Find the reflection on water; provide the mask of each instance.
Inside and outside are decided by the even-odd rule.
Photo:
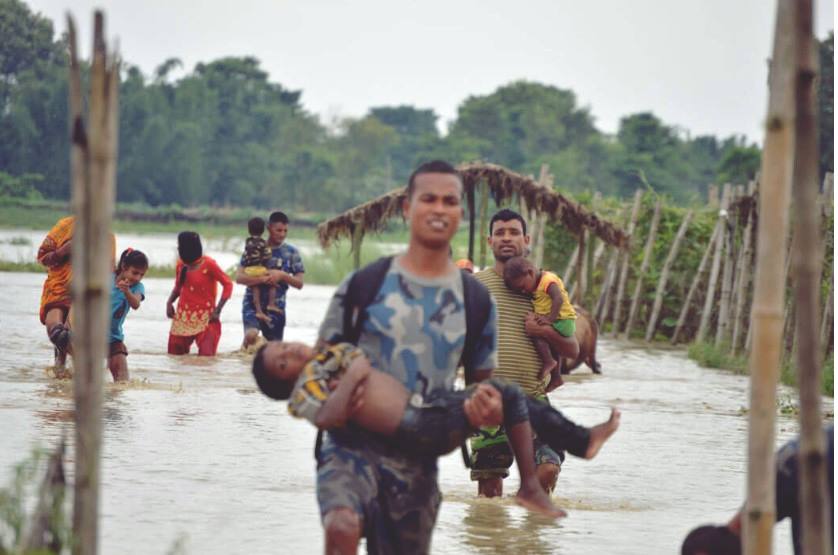
[[[186,553],[228,553],[315,552],[322,549],[312,452],[316,432],[309,424],[289,417],[284,406],[255,393],[246,358],[236,353],[242,336],[240,306],[243,289],[239,287],[222,315],[223,334],[217,358],[175,357],[165,354],[169,322],[165,317],[165,302],[171,287],[170,279],[145,279],[148,298],[139,311],[128,316],[125,327],[132,381],[122,386],[106,383],[103,410],[102,517],[101,530],[102,554],[165,553],[180,539]],[[739,410],[747,403],[747,379],[697,367],[679,351],[636,348],[606,341],[601,344],[602,377],[577,372],[550,398],[571,418],[588,426],[608,418],[608,407],[615,403],[623,409],[622,427],[593,462],[569,458],[560,475],[555,502],[570,514],[558,522],[546,521],[517,506],[511,498],[478,500],[458,451],[440,460],[440,484],[444,497],[433,542],[433,553],[590,553],[619,554],[676,553],[687,530],[701,523],[725,521],[738,507],[744,494],[746,419]],[[45,371],[51,360],[50,346],[36,316],[42,275],[0,273],[0,324],[4,337],[0,349],[0,485],[9,481],[13,464],[26,456],[34,445],[49,446],[73,425],[72,382],[49,379]],[[312,342],[333,289],[308,285],[289,294],[288,339]],[[778,527],[775,553],[791,553],[788,524]],[[795,422],[780,416],[778,443],[796,432]],[[507,496],[517,488],[517,475],[505,482]]]

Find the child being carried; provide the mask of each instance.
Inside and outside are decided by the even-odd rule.
[[[487,393],[473,385],[464,390],[439,392],[418,403],[410,397],[406,388],[394,377],[373,368],[360,349],[350,343],[340,343],[319,351],[303,343],[272,341],[260,348],[253,361],[253,373],[260,390],[269,397],[278,400],[290,399],[287,407],[292,415],[308,420],[321,429],[340,428],[351,422],[364,429],[387,437],[397,449],[420,456],[436,457],[452,451],[477,429],[468,418],[466,407],[472,396]],[[503,401],[504,422],[521,477],[521,485],[515,500],[526,508],[553,517],[566,516],[565,512],[554,506],[537,479],[532,439],[534,430],[539,438],[556,450],[566,450],[579,457],[591,460],[619,426],[620,412],[613,408],[609,420],[590,429],[577,425],[546,403],[528,397],[517,385],[494,379],[484,382],[499,393]]]
[[[242,266],[245,274],[254,277],[268,276],[269,272],[267,267],[272,257],[272,252],[265,240],[261,237],[265,229],[265,222],[262,218],[254,217],[248,221],[249,236],[246,240]],[[249,287],[253,296],[253,302],[257,318],[270,325],[272,319],[263,311],[262,294],[262,285],[255,285]],[[282,312],[275,304],[276,298],[276,287],[267,287],[268,293],[266,310],[272,312]]]
[[[506,286],[511,289],[533,297],[533,309],[540,324],[552,326],[560,335],[575,342],[576,319],[577,315],[561,279],[554,273],[536,268],[528,259],[521,257],[515,257],[506,262],[503,276]],[[554,352],[547,340],[536,337],[532,337],[536,349],[542,360],[542,367],[538,375],[539,381],[547,374],[559,374],[550,380],[561,383],[560,373],[561,369],[558,360],[562,358],[563,352]]]

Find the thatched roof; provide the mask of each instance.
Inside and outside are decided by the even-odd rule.
[[[585,228],[608,244],[621,247],[626,246],[628,239],[625,233],[615,225],[603,219],[560,194],[539,185],[535,180],[493,164],[476,163],[458,166],[464,185],[465,193],[473,192],[483,179],[487,182],[492,196],[498,205],[517,196],[523,199],[529,210],[535,209],[537,213],[545,213],[554,221],[558,221],[566,228],[578,236]],[[353,231],[360,226],[363,231],[381,231],[390,217],[400,213],[406,189],[400,188],[350,209],[318,226],[319,241],[324,248],[342,237],[351,238]]]

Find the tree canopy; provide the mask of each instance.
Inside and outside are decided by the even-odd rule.
[[[625,115],[613,136],[597,129],[589,107],[580,105],[573,91],[530,81],[511,82],[488,94],[466,97],[446,134],[441,134],[434,110],[406,105],[372,107],[364,117],[348,118],[328,127],[301,104],[303,91],[289,89],[274,81],[253,57],[227,57],[185,69],[178,58],[166,59],[149,77],[126,60],[121,71],[118,200],[151,204],[268,206],[294,210],[335,213],[375,197],[405,183],[412,169],[425,159],[444,158],[456,163],[478,161],[499,164],[524,175],[537,174],[542,164],[548,164],[558,190],[571,193],[592,190],[629,197],[638,186],[650,187],[682,203],[704,195],[709,183],[744,182],[752,177],[759,165],[760,150],[742,137],[692,136],[649,112]],[[0,170],[4,176],[3,195],[23,190],[50,198],[68,198],[69,186],[66,43],[55,36],[52,21],[33,13],[21,0],[0,0],[0,137]],[[832,142],[833,41],[831,36],[820,43],[822,72],[819,91],[821,122],[822,171],[833,170]]]

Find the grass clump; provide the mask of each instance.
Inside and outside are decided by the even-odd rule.
[[[732,356],[728,345],[723,344],[718,347],[710,343],[693,343],[688,350],[688,356],[703,367],[722,369],[745,375],[749,374],[748,365],[748,359],[746,355]],[[821,384],[821,393],[834,398],[834,357],[830,356],[824,363],[822,367]],[[780,367],[780,383],[797,388],[797,377],[798,373],[794,361],[788,356],[783,361]]]

